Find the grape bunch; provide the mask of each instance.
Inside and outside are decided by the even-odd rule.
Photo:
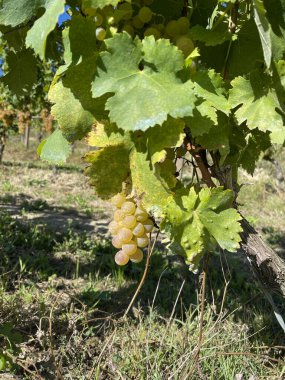
[[[115,262],[119,265],[126,265],[130,260],[133,262],[138,263],[142,261],[143,257],[143,253],[142,248],[149,246],[149,238],[147,234],[153,231],[154,226],[153,222],[146,211],[141,205],[137,205],[133,199],[127,199],[124,193],[118,193],[110,200],[116,208],[113,219],[109,225],[109,231],[113,236],[112,241],[113,247],[120,249],[115,256]]]
[[[176,20],[166,21],[163,15],[157,14],[151,10],[151,5],[157,0],[134,0],[131,4],[128,2],[121,2],[115,8],[109,5],[99,10],[92,7],[92,0],[83,0],[82,7],[83,12],[88,16],[92,17],[96,26],[96,37],[98,41],[104,41],[105,38],[111,37],[118,32],[126,32],[132,37],[138,36],[142,38],[153,35],[155,39],[164,38],[170,39],[183,53],[186,58],[194,49],[194,44],[190,36],[190,23],[188,17],[183,16]]]

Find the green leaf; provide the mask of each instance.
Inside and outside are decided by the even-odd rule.
[[[223,43],[226,41],[230,40],[232,37],[231,33],[229,33],[225,27],[219,30],[215,29],[215,30],[206,29],[200,25],[196,25],[190,29],[190,35],[193,40],[204,42],[206,46],[215,46]]]
[[[271,32],[271,28],[266,16],[266,13],[263,2],[262,0],[255,0],[253,1],[254,9],[254,19],[259,33],[262,46],[263,50],[264,59],[267,67],[269,68],[271,65],[272,53]]]
[[[14,27],[27,22],[35,15],[40,8],[45,7],[47,3],[52,3],[52,0],[28,0],[30,1],[24,0],[2,0],[1,4],[0,15],[0,24],[6,25],[10,25]]]
[[[103,148],[112,145],[117,145],[121,144],[126,143],[127,137],[126,139],[126,134],[123,134],[122,131],[117,128],[116,125],[106,122],[102,123],[96,122],[93,127],[92,131],[88,135],[87,142],[89,146]]]
[[[181,205],[180,209],[171,205],[168,206],[166,222],[165,223],[166,229],[170,229],[174,246],[181,246],[185,253],[188,262],[195,266],[197,265],[201,257],[207,250],[211,249],[213,239],[219,244],[221,248],[232,252],[236,251],[239,247],[240,238],[239,234],[242,230],[239,221],[241,217],[236,210],[229,208],[233,199],[233,193],[229,190],[224,190],[220,187],[212,189],[207,188],[201,189],[197,194],[192,187],[188,192],[186,189],[176,194],[176,202]]]
[[[149,153],[151,157],[151,162],[153,165],[158,162],[162,162],[166,156],[166,148],[172,147],[176,147],[181,145],[185,136],[184,129],[185,125],[183,121],[170,118],[160,126],[156,126],[147,130],[145,134],[146,141],[146,145]]]
[[[250,76],[250,80],[247,80],[241,77],[237,77],[231,82],[232,88],[230,92],[229,100],[232,107],[233,108],[240,106],[235,112],[235,115],[239,124],[246,122],[249,129],[254,129],[256,128],[263,132],[270,131],[272,142],[282,144],[285,139],[285,129],[282,117],[280,113],[276,112],[276,108],[282,111],[283,107],[279,100],[274,88],[272,86],[271,79],[264,76],[262,77],[259,72],[253,72]]]
[[[68,157],[71,153],[71,149],[70,145],[67,140],[63,137],[61,129],[57,129],[46,139],[45,144],[41,147],[40,152],[40,158],[53,164],[61,164],[65,162]]]
[[[157,41],[151,36],[144,39],[142,43],[138,40],[134,40],[126,33],[116,35],[111,39],[105,41],[109,51],[100,54],[102,62],[98,66],[97,75],[93,84],[93,96],[98,97],[108,93],[115,93],[107,100],[106,109],[110,111],[110,121],[117,123],[118,127],[127,130],[144,130],[157,124],[162,125],[169,115],[176,118],[192,115],[195,99],[193,91],[193,85],[190,81],[183,83],[177,78],[176,73],[182,69],[184,60],[181,52],[166,40],[162,39]],[[139,66],[143,64],[143,70]]]
[[[8,86],[13,93],[17,95],[22,95],[26,94],[31,91],[33,86],[37,79],[37,67],[36,60],[31,51],[32,50],[23,50],[16,53],[10,51],[7,56],[7,63],[9,67],[9,71],[2,79],[3,83]]]
[[[94,54],[77,65],[69,67],[64,76],[61,80],[51,87],[49,94],[49,100],[53,104],[51,111],[53,115],[58,122],[62,130],[65,137],[70,141],[74,141],[78,139],[82,139],[91,129],[92,125],[96,119],[106,119],[107,115],[104,109],[106,98],[93,99],[91,95],[90,86],[92,80],[95,74],[96,66],[95,61],[97,56]]]
[[[85,0],[83,1],[84,5],[84,8],[104,8],[104,7],[109,5],[114,6],[114,7],[118,5],[118,3],[122,0]],[[130,0],[125,0],[128,1],[130,2]]]
[[[123,144],[104,147],[105,148],[87,153],[85,157],[85,161],[91,164],[85,171],[85,173],[90,179],[90,184],[95,187],[95,191],[102,199],[107,199],[122,191],[122,182],[126,181],[130,174],[129,151],[129,147]]]
[[[142,199],[143,204],[149,212],[151,211],[154,215],[158,217],[162,217],[165,213],[166,207],[169,203],[173,202],[173,196],[169,189],[165,188],[162,183],[156,175],[155,171],[151,167],[150,161],[147,158],[147,153],[142,151],[138,151],[134,149],[131,153],[130,158],[130,163],[132,180],[133,188],[138,196],[143,198]]]
[[[50,33],[55,27],[58,21],[58,17],[64,12],[65,4],[65,0],[58,0],[54,1],[48,0],[45,3],[46,10],[42,17],[36,20],[32,28],[28,31],[26,41],[26,46],[34,49],[35,53],[39,55],[43,60],[45,56],[46,44],[47,37]]]

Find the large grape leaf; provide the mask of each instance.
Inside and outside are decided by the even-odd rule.
[[[45,5],[46,10],[43,16],[36,20],[32,28],[28,31],[26,39],[26,46],[34,49],[35,53],[39,55],[43,60],[45,56],[46,42],[47,38],[50,33],[55,27],[58,21],[58,17],[64,12],[65,4],[65,0],[47,0]]]
[[[201,189],[197,194],[193,187],[189,190],[185,189],[176,194],[176,205],[170,204],[167,208],[165,226],[166,230],[170,231],[174,247],[180,247],[184,250],[188,263],[195,266],[197,265],[202,255],[208,250],[212,249],[213,242],[217,242],[221,248],[233,252],[239,248],[239,243],[241,239],[239,235],[242,229],[239,223],[241,217],[236,210],[230,207],[234,196],[230,190],[224,190],[221,187],[212,189],[207,188]],[[179,209],[177,204],[181,205]]]
[[[70,141],[72,141],[83,138],[90,130],[96,118],[101,119],[106,119],[107,115],[104,109],[106,99],[102,98],[94,99],[91,95],[90,85],[95,73],[96,65],[95,66],[96,55],[94,54],[77,65],[69,67],[64,76],[61,80],[51,87],[49,94],[49,99],[53,104],[51,111],[63,131],[65,137]]]
[[[37,65],[36,60],[34,56],[30,50],[23,50],[16,53],[12,51],[9,52],[6,58],[9,68],[9,72],[1,79],[5,85],[7,85],[14,94],[21,95],[27,94],[28,91],[31,91],[33,85],[37,80],[38,75],[37,70]]]
[[[123,144],[113,145],[94,151],[87,153],[84,160],[91,165],[85,170],[85,174],[90,178],[90,184],[95,187],[95,191],[102,199],[107,199],[122,191],[122,182],[126,181],[130,173],[129,154],[129,147]]]
[[[117,145],[122,144],[127,142],[128,140],[127,136],[113,124],[111,124],[107,121],[103,122],[96,122],[93,127],[91,132],[88,134],[87,141],[88,145],[94,147],[99,147],[101,148],[112,145]]]
[[[231,33],[227,30],[227,28],[226,24],[222,24],[222,27],[218,29],[213,30],[207,29],[203,27],[200,25],[196,25],[190,29],[190,35],[193,40],[197,40],[205,43],[206,46],[215,46],[223,43],[226,41],[230,40],[232,37]]]
[[[28,21],[37,13],[38,9],[42,8],[47,6],[47,4],[52,2],[52,0],[31,0],[27,1],[27,0],[4,0],[1,2],[0,17],[0,24],[6,25],[10,25],[14,27],[24,23]]]
[[[254,129],[256,128],[263,132],[270,131],[272,142],[282,144],[285,139],[285,129],[281,113],[276,112],[276,109],[282,111],[284,106],[279,101],[278,97],[270,79],[266,77],[261,77],[257,71],[252,73],[249,80],[241,77],[237,77],[231,82],[232,88],[230,91],[229,101],[233,109],[234,107],[241,106],[234,112],[239,125],[246,121],[249,129]]]
[[[118,5],[118,3],[122,0],[84,0],[83,3],[85,8],[104,8],[104,7],[109,5],[114,6],[114,7]],[[129,2],[132,0],[125,0]]]
[[[108,51],[100,53],[101,60],[98,64],[97,74],[93,83],[93,96],[97,98],[107,93],[114,93],[107,101],[106,109],[110,111],[110,121],[117,123],[118,127],[127,130],[145,130],[157,124],[160,125],[166,120],[168,115],[177,118],[191,115],[196,97],[193,91],[193,84],[190,80],[183,84],[176,74],[183,66],[183,54],[167,40],[162,39],[157,41],[151,36],[144,39],[142,44],[138,39],[134,40],[126,33],[116,35],[111,39],[106,40]]]

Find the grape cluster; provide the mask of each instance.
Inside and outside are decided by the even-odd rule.
[[[133,262],[138,263],[142,261],[143,257],[143,252],[141,248],[147,247],[149,243],[149,237],[146,235],[153,230],[154,226],[153,222],[144,208],[140,205],[138,206],[133,199],[127,199],[124,193],[118,193],[110,200],[116,207],[113,219],[109,225],[109,231],[113,236],[112,241],[113,247],[120,249],[115,256],[115,262],[119,265],[126,265],[130,260]]]
[[[92,8],[91,0],[83,0],[83,12],[88,16],[93,17],[96,27],[96,37],[98,41],[103,41],[105,38],[113,36],[115,33],[125,31],[132,37],[137,35],[141,38],[152,35],[155,39],[164,38],[170,39],[183,53],[186,58],[194,49],[194,44],[189,34],[190,24],[188,17],[180,17],[179,19],[166,22],[163,15],[155,14],[149,6],[156,0],[136,0],[131,3],[125,2],[120,3],[117,7],[107,6],[100,10]]]
[[[5,128],[9,128],[13,123],[15,116],[15,112],[12,110],[8,109],[4,109],[0,108],[0,120],[3,124],[4,129]]]
[[[54,119],[52,115],[51,114],[48,109],[45,108],[41,110],[40,117],[41,117],[44,128],[44,130],[48,133],[52,133],[54,129],[53,122],[54,124]]]
[[[31,113],[28,111],[18,111],[17,115],[18,119],[18,128],[19,134],[23,134],[25,133],[25,129],[31,125]]]

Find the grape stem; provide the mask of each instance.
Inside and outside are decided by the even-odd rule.
[[[151,247],[151,232],[149,241],[148,250],[144,272],[141,279],[139,284],[134,295],[127,308],[123,316],[123,318],[125,318],[129,312],[135,301],[144,283],[148,273],[149,268],[150,258],[153,252],[153,250],[157,241],[158,237],[160,231],[158,231],[156,235],[153,243]]]

